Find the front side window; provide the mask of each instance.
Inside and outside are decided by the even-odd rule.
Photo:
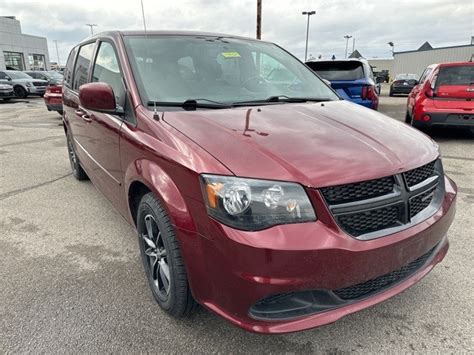
[[[122,82],[122,78],[117,58],[113,46],[107,42],[101,42],[93,69],[92,82],[103,82],[109,84],[113,90],[116,98],[116,102],[120,103],[124,91]]]
[[[80,48],[75,67],[73,89],[78,90],[81,85],[87,83],[88,75],[89,71],[89,67],[93,52],[95,43],[91,43],[85,45]]]
[[[223,37],[200,36],[131,36],[125,36],[125,43],[132,68],[142,99],[145,103],[161,102],[181,102],[200,99],[212,100],[221,103],[232,103],[265,100],[273,96],[277,96],[334,100],[339,99],[336,94],[321,81],[314,73],[298,60],[274,44],[264,42]]]

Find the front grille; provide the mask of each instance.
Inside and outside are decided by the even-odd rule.
[[[358,239],[371,239],[379,237],[407,228],[413,223],[417,223],[431,214],[440,206],[444,192],[443,172],[441,162],[437,160],[420,167],[400,174],[362,182],[321,188],[320,191],[335,219],[338,224],[344,231]]]
[[[410,217],[413,217],[419,213],[427,207],[428,207],[432,200],[436,189],[436,187],[434,187],[410,199],[409,207],[410,209]]]
[[[390,206],[386,207],[380,208],[357,213],[342,215],[338,217],[339,222],[343,225],[346,231],[355,236],[359,236],[363,234],[370,233],[379,230],[396,226],[400,224],[398,218],[399,214],[397,206]]]
[[[356,183],[323,188],[322,187],[321,191],[326,200],[330,203],[342,203],[356,201],[358,200],[372,198],[384,195],[393,191],[394,185],[394,180],[392,176],[384,178]]]
[[[416,185],[430,177],[434,174],[434,169],[435,161],[432,162],[427,164],[421,167],[408,171],[403,174],[406,182],[409,187],[415,186]]]
[[[382,290],[389,287],[398,282],[401,281],[417,271],[420,267],[424,265],[435,249],[435,247],[417,259],[399,269],[371,280],[359,284],[344,288],[338,289],[333,291],[338,297],[344,300],[354,300]]]
[[[46,86],[46,83],[38,82],[33,82],[33,85],[36,87],[42,87]]]

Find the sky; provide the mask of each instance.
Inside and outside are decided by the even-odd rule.
[[[392,41],[395,45],[395,51],[413,50],[418,48],[427,40],[434,47],[469,44],[474,32],[474,0],[285,0],[262,0],[262,39],[277,43],[300,58],[304,59],[307,17],[302,15],[302,11],[317,11],[310,19],[308,56],[328,58],[334,55],[338,58],[344,57],[346,42],[343,35],[352,35],[355,40],[355,47],[366,58],[391,58],[391,49],[387,42]],[[91,34],[86,24],[96,24],[95,32],[111,30],[143,30],[143,24],[140,0],[47,0],[35,1],[13,0],[0,0],[0,15],[15,16],[20,20],[23,33],[46,37],[48,41],[50,60],[56,62],[57,56],[53,40],[57,40],[61,65],[65,63],[68,53],[73,46]],[[186,30],[214,32],[255,37],[256,25],[256,0],[143,0],[145,11],[147,30]],[[349,53],[353,44],[351,39],[349,43]]]

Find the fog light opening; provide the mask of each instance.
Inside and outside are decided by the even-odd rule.
[[[424,116],[423,114],[422,120],[426,122],[431,120],[431,116],[427,114],[425,114]]]

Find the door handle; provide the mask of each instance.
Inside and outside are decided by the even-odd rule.
[[[83,120],[87,122],[91,122],[92,120],[88,112],[87,112],[81,108],[80,108],[76,110],[75,109],[75,114],[83,119]]]

